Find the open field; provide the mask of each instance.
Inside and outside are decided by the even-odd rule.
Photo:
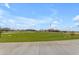
[[[76,34],[72,36],[69,34],[61,32],[8,32],[4,33],[1,35],[0,42],[28,42],[41,41],[51,41],[62,40],[66,40],[75,39],[79,39],[79,34]]]

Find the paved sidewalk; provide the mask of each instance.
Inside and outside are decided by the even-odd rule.
[[[53,41],[39,42],[26,42],[12,43],[0,43],[0,55],[79,55],[79,40],[68,40],[66,41]]]

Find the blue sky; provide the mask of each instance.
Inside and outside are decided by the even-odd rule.
[[[14,29],[46,29],[53,28],[63,30],[72,30],[70,29],[77,31],[79,30],[78,26],[76,25],[79,25],[79,4],[75,3],[76,4],[70,3],[72,4],[64,3],[34,3],[36,4],[32,3],[31,4],[29,3],[11,3],[13,4],[9,3],[0,3],[0,26],[3,27],[8,27]],[[51,27],[50,25],[51,23]]]

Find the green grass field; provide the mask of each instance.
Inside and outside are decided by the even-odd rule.
[[[29,42],[42,41],[51,41],[64,40],[77,39],[79,39],[79,34],[76,34],[72,36],[68,34],[61,32],[15,32],[13,33],[5,33],[1,35],[0,42]]]

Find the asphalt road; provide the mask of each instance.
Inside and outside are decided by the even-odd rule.
[[[18,42],[14,43],[0,43],[0,55],[79,55],[79,40],[68,40],[66,41],[53,41],[39,42],[22,42],[16,43]]]

